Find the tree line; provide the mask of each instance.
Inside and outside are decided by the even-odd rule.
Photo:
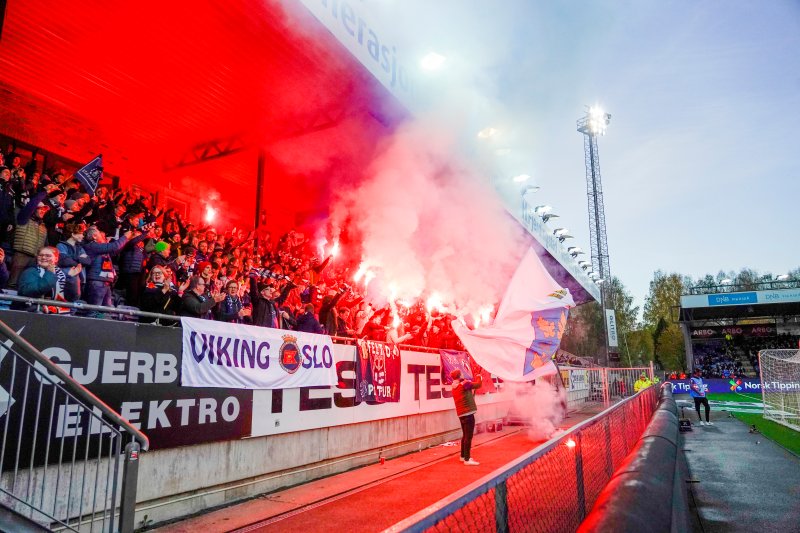
[[[640,320],[640,307],[634,305],[633,297],[618,278],[613,277],[605,288],[616,314],[620,359],[620,365],[624,367],[648,365],[651,360],[666,370],[689,370],[686,366],[684,340],[678,323],[681,295],[697,292],[723,292],[728,287],[736,291],[756,290],[768,283],[776,283],[776,279],[771,273],[761,274],[752,269],[744,268],[739,273],[721,271],[714,275],[709,274],[697,279],[677,273],[654,272],[644,304]],[[599,303],[591,302],[572,309],[560,348],[577,355],[597,359],[605,350],[603,313]],[[776,289],[782,283],[795,288],[800,280],[800,267],[781,278]]]

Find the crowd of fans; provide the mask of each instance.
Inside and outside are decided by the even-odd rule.
[[[412,345],[458,349],[462,347],[450,324],[454,316],[428,309],[421,303],[374,308],[349,282],[352,271],[329,257],[321,257],[317,248],[302,232],[291,231],[274,240],[267,234],[194,225],[174,210],[156,206],[155,196],[132,187],[124,190],[102,185],[90,195],[65,171],[38,172],[35,160],[24,165],[18,154],[0,154],[0,287],[7,294],[66,302],[84,302],[93,306],[124,307],[176,317],[186,316],[344,337],[354,337]],[[75,309],[13,302],[11,308],[48,313],[74,313]],[[171,325],[179,324],[176,320],[141,316],[140,321]],[[100,318],[109,315],[95,310],[86,314]]]
[[[759,337],[729,336],[724,339],[717,339],[694,344],[693,348],[695,368],[701,368],[704,378],[718,378],[755,377],[759,376],[760,369],[758,359],[758,351],[766,349],[776,349],[797,348],[800,337],[783,332],[775,337]],[[748,364],[752,368],[752,372],[743,365]]]
[[[737,357],[734,343],[732,339],[717,339],[694,344],[693,348],[695,368],[702,368],[703,378],[722,378],[743,377],[745,374],[745,370],[741,362]]]
[[[755,370],[758,376],[760,372],[760,368],[758,358],[758,351],[768,349],[797,349],[800,341],[800,336],[794,335],[787,333],[780,333],[776,337],[768,338],[741,338],[741,349],[751,363]]]

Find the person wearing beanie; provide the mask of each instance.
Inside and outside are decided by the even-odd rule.
[[[479,374],[476,381],[462,379],[462,374],[460,369],[453,369],[450,374],[453,381],[451,386],[452,394],[456,409],[462,429],[461,450],[460,460],[466,465],[471,466],[476,466],[480,464],[471,458],[471,447],[475,424],[475,415],[477,408],[474,397],[474,390],[479,389],[482,385],[482,376]]]

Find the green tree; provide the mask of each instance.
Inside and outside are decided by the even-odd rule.
[[[677,323],[677,314],[680,304],[680,296],[686,292],[691,285],[691,279],[676,273],[667,274],[662,271],[656,271],[649,287],[649,293],[645,300],[643,318],[645,328],[649,331],[653,341],[653,353],[654,361],[660,364],[665,370],[685,368],[685,352],[682,333]]]
[[[561,342],[561,348],[578,356],[593,358],[596,362],[605,348],[603,333],[603,317],[600,305],[596,302],[589,302],[571,309],[564,335]]]
[[[600,360],[606,348],[605,343],[605,316],[599,303],[591,302],[577,307],[571,311],[566,330],[561,345],[563,349],[576,355]],[[616,316],[620,354],[621,361],[624,362],[632,358],[628,352],[627,336],[638,328],[637,319],[639,308],[633,305],[633,298],[618,278],[612,278],[604,289],[610,304],[614,308]]]

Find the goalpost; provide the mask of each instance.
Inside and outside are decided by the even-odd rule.
[[[758,352],[764,410],[764,418],[771,420],[800,432],[800,350],[790,349],[767,349]]]

